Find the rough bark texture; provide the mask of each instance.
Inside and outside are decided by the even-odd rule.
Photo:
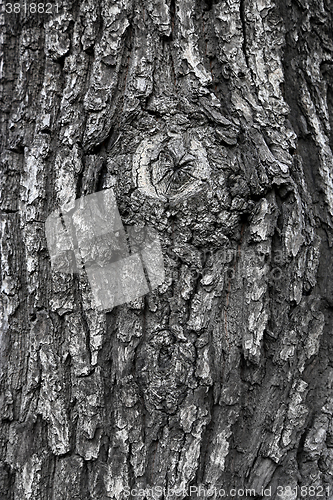
[[[155,487],[185,489],[180,498],[189,497],[189,486],[254,489],[256,498],[263,498],[262,488],[271,489],[271,498],[333,498],[333,344],[332,340],[333,146],[333,8],[331,0],[85,0],[74,2],[64,0],[52,5],[52,13],[2,13],[1,184],[1,371],[0,498],[4,500],[126,499],[128,489]],[[52,272],[46,244],[44,223],[48,215],[62,204],[113,186],[124,225],[149,224],[158,232],[162,244],[166,282],[151,294],[106,313],[95,311],[85,276]],[[298,485],[298,496],[289,492]]]

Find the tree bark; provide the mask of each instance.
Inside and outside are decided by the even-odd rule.
[[[331,0],[106,0],[61,1],[33,6],[4,2],[2,18],[2,87],[0,207],[1,211],[1,362],[0,499],[95,500],[135,498],[173,498],[206,497],[209,488],[214,497],[290,498],[333,498],[333,345],[332,341],[333,273],[333,10]],[[164,254],[165,282],[148,294],[105,313],[95,309],[86,276],[52,271],[45,235],[45,221],[52,212],[67,203],[107,188],[114,189],[122,222],[128,226],[148,224],[158,233]]]

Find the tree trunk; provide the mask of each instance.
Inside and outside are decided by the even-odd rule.
[[[3,3],[2,25],[1,212],[1,362],[0,499],[94,500],[145,498],[233,497],[272,498],[333,498],[333,315],[333,152],[333,6],[331,0],[88,0],[75,2],[64,0],[57,3]],[[52,270],[45,232],[45,219],[64,204],[112,187],[123,225],[151,225],[160,238],[166,280],[155,290],[106,312],[95,309],[86,275]]]

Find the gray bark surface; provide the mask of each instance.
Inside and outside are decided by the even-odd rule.
[[[333,277],[333,3],[327,0],[86,0],[74,2],[64,0],[52,5],[51,14],[30,12],[6,13],[8,3],[2,4],[1,143],[0,206],[1,235],[1,285],[0,500],[123,500],[129,490],[155,487],[184,490],[178,498],[189,498],[189,487],[251,489],[252,498],[265,498],[263,488],[271,491],[271,498],[333,498]],[[95,310],[86,277],[52,271],[45,236],[45,219],[54,210],[83,196],[113,187],[122,221],[128,225],[150,224],[160,236],[166,276],[165,283],[147,295],[105,313]],[[168,497],[154,491],[155,499]]]

